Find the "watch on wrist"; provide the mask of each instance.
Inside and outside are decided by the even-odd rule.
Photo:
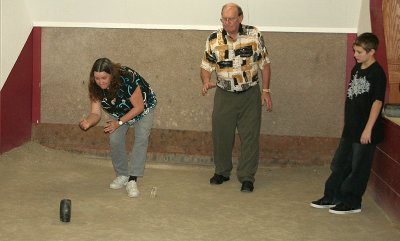
[[[124,124],[122,120],[121,121],[119,117],[118,119],[118,122],[119,126],[123,125]]]

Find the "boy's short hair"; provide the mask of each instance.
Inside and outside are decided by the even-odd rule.
[[[379,44],[379,40],[376,35],[372,33],[366,32],[367,33],[363,33],[357,37],[357,38],[353,44],[353,46],[359,46],[366,50],[367,53],[373,49],[376,51],[377,49]]]

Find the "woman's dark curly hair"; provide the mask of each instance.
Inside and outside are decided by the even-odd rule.
[[[107,58],[100,58],[95,61],[91,70],[90,73],[88,88],[89,92],[89,97],[91,101],[98,101],[103,99],[105,91],[100,88],[96,83],[94,76],[94,72],[105,72],[111,75],[112,77],[109,89],[106,90],[107,97],[113,99],[117,94],[118,89],[121,85],[120,74],[120,69],[121,65],[113,62]]]

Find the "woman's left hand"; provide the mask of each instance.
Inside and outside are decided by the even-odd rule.
[[[107,121],[105,126],[104,128],[104,132],[107,133],[111,134],[112,133],[116,130],[119,126],[118,122],[115,120],[109,120],[111,121]]]

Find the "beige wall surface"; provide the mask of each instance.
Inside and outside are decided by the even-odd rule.
[[[43,28],[42,37],[41,123],[77,124],[80,118],[88,113],[90,109],[87,90],[89,72],[94,61],[101,57],[107,57],[114,61],[133,68],[147,80],[156,92],[159,102],[157,107],[154,128],[211,132],[211,119],[214,89],[204,97],[200,94],[201,82],[199,75],[199,67],[206,40],[211,31],[188,30],[148,30],[126,29],[70,28]],[[340,136],[343,118],[346,60],[346,34],[320,33],[289,33],[263,32],[270,55],[272,71],[271,85],[274,110],[270,113],[263,110],[261,133],[271,135],[334,137]],[[104,115],[101,125],[108,116]]]

